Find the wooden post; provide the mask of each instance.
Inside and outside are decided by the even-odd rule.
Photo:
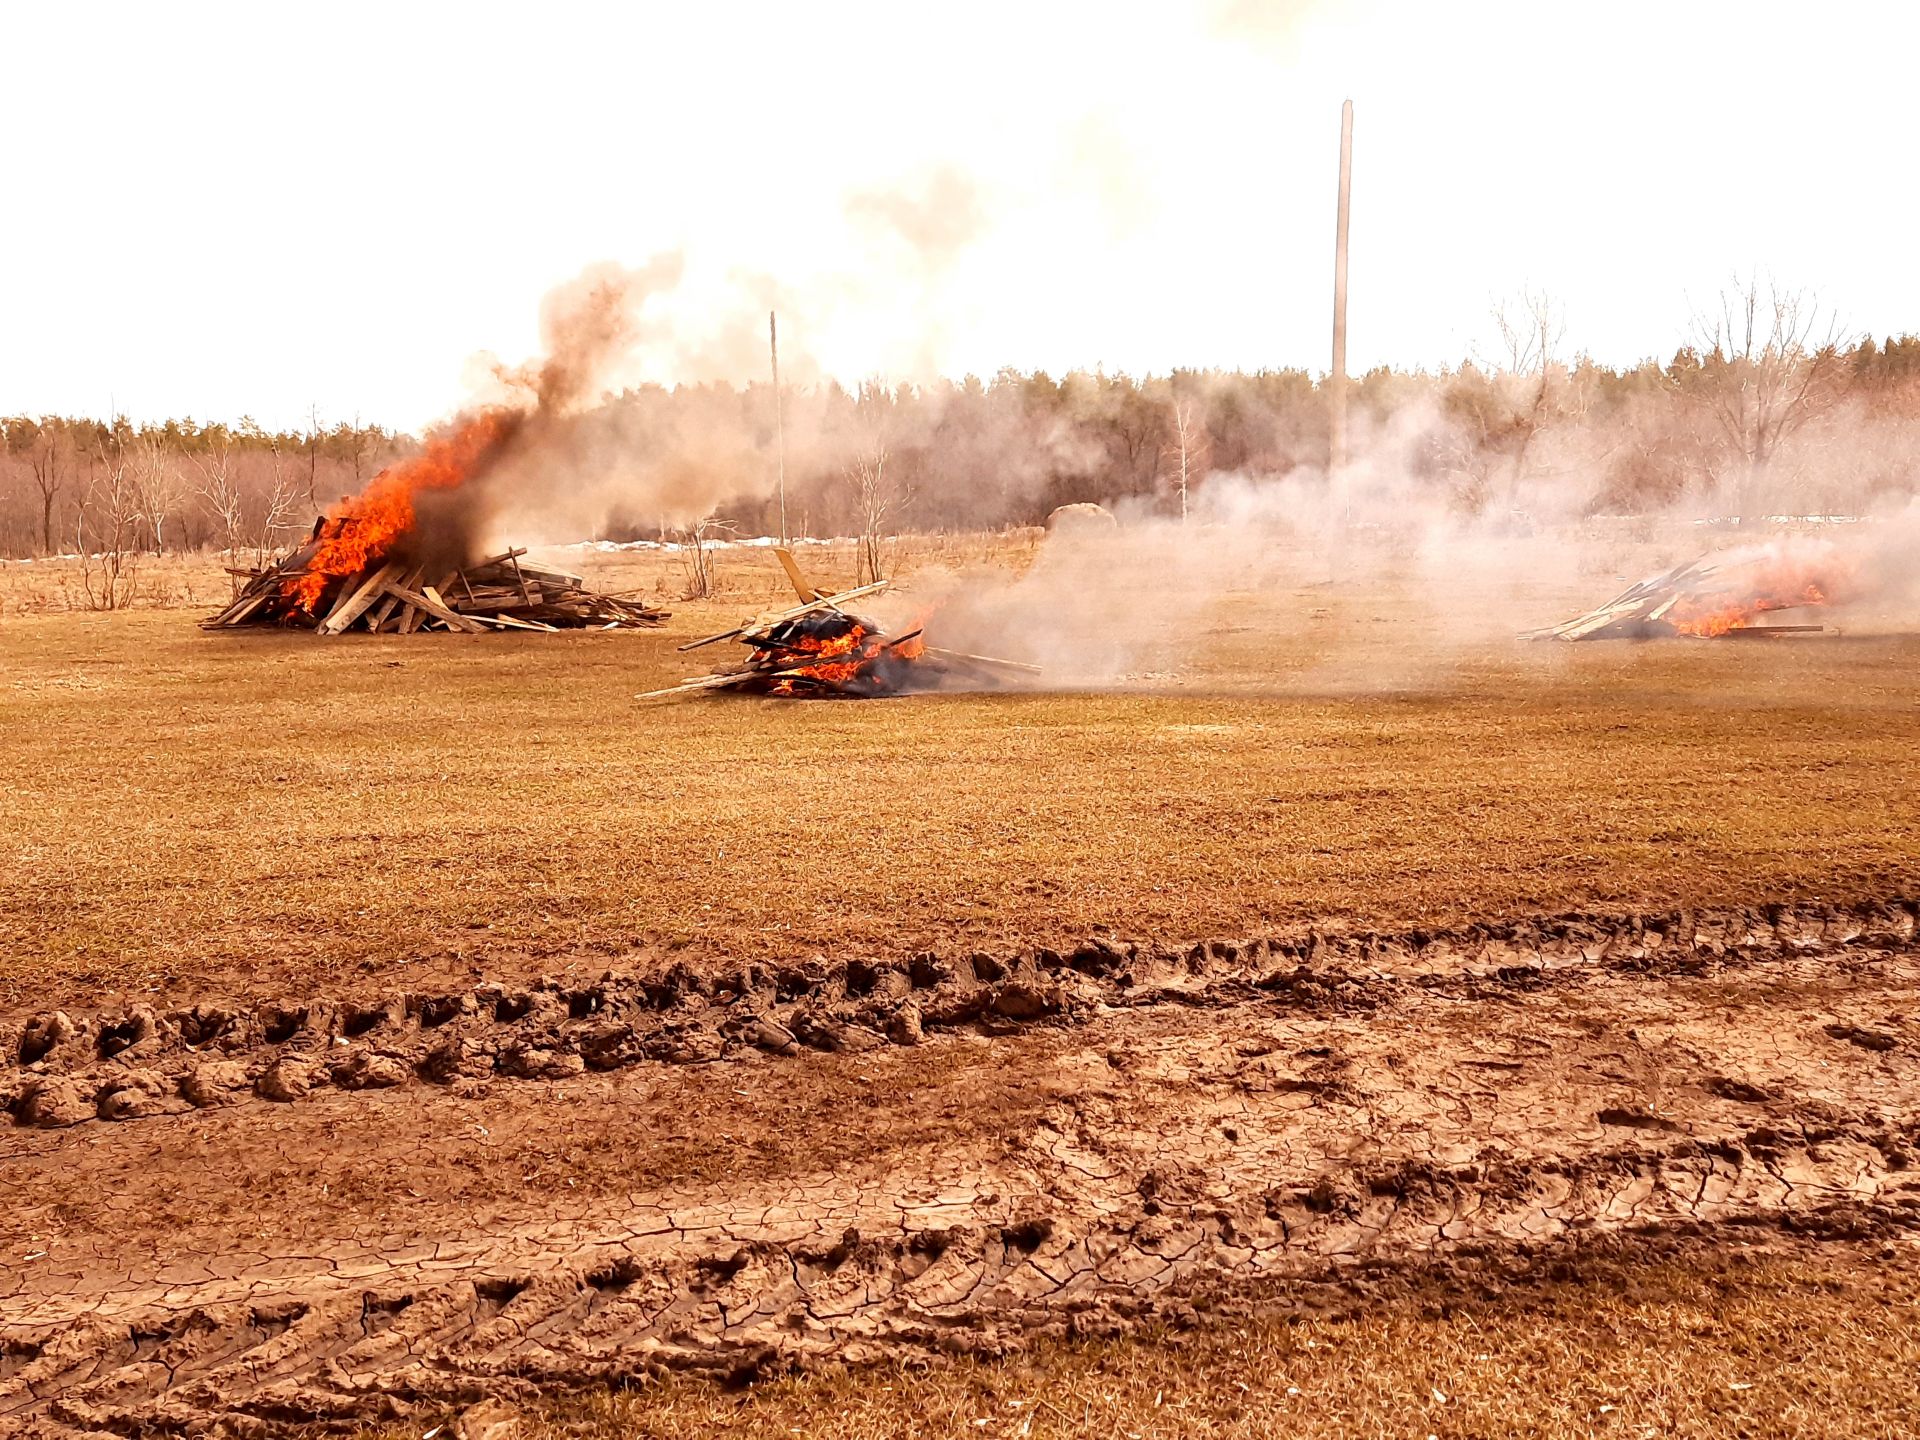
[[[784,409],[779,377],[777,343],[777,323],[775,311],[769,311],[769,329],[773,387],[775,393],[777,445],[777,486],[779,510],[780,541],[783,547],[789,543],[784,477],[786,454],[784,440]]]
[[[1347,461],[1347,411],[1346,328],[1353,104],[1347,99],[1342,108],[1334,277],[1334,304],[1331,372],[1329,382],[1330,410],[1330,474],[1337,480]]]

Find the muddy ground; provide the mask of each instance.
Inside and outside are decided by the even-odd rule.
[[[816,1361],[1004,1351],[1035,1340],[1190,1322],[1264,1292],[1333,1303],[1417,1266],[1512,1265],[1614,1234],[1903,1241],[1920,1223],[1920,949],[1913,896],[1867,903],[1514,920],[1437,933],[1297,929],[1170,951],[1098,940],[1067,951],[929,953],[892,962],[675,966],[576,980],[412,992],[375,989],[15,1015],[0,1034],[0,1160],[9,1193],[0,1232],[0,1432],[243,1433],[388,1420],[675,1370],[740,1382]]]

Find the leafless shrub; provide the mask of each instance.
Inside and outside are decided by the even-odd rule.
[[[709,514],[694,524],[679,531],[682,548],[680,553],[688,574],[688,586],[683,599],[709,599],[715,592],[717,581],[717,552],[713,544],[714,540],[734,533],[735,525]]]
[[[857,585],[884,579],[883,545],[890,523],[912,498],[912,489],[903,483],[902,466],[895,460],[887,427],[884,388],[872,383],[862,386],[858,410],[856,433],[844,472],[850,493],[857,532]]]
[[[140,554],[147,513],[122,445],[116,439],[104,451],[100,468],[93,474],[79,507],[77,541],[81,570],[80,586],[88,608],[100,611],[125,609],[138,591]]]

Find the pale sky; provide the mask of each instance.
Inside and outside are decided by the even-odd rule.
[[[1451,363],[1490,344],[1490,302],[1530,284],[1565,307],[1568,343],[1614,363],[1670,353],[1731,271],[1764,268],[1785,285],[1814,288],[1853,330],[1920,330],[1912,86],[1920,29],[1915,5],[1656,3],[1092,3],[584,5],[10,4],[0,25],[9,58],[0,88],[0,411],[257,418],[273,425],[361,418],[414,429],[460,407],[480,354],[522,360],[537,348],[540,297],[588,264],[681,253],[685,277],[625,379],[758,378],[769,297],[781,308],[783,356],[796,378],[989,374],[1002,365],[1163,372],[1175,366],[1327,367],[1338,104],[1356,102],[1350,365]]]

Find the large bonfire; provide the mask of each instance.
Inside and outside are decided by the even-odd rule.
[[[476,553],[472,531],[479,507],[462,499],[462,488],[485,476],[523,427],[527,412],[491,408],[467,417],[452,428],[429,437],[420,453],[383,470],[358,496],[347,497],[316,523],[307,541],[269,567],[244,575],[247,582],[226,610],[204,622],[208,628],[271,624],[336,635],[354,627],[376,632],[466,631],[658,625],[667,612],[586,589],[581,577],[524,561],[520,548],[485,558]]]
[[[519,369],[495,371],[513,402],[476,409],[428,437],[418,453],[382,471],[358,496],[347,497],[317,521],[305,543],[260,572],[241,572],[247,581],[230,606],[205,622],[209,628],[275,624],[335,635],[354,627],[376,631],[596,628],[659,624],[666,614],[634,602],[588,591],[580,577],[527,563],[520,548],[487,556],[480,533],[510,475],[539,469],[556,424],[590,397],[602,371],[634,338],[633,310],[672,265],[663,262],[632,273],[608,266],[593,267],[546,298],[541,316],[547,355]]]

